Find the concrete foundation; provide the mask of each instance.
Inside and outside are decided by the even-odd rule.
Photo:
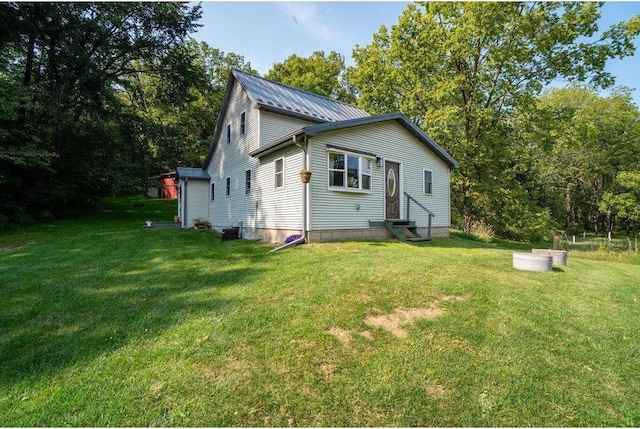
[[[351,229],[337,229],[308,231],[309,242],[327,242],[379,240],[395,239],[392,233],[384,227],[367,227],[369,228]],[[245,227],[242,231],[242,238],[253,240],[258,240],[269,243],[283,243],[288,236],[294,234],[300,234],[301,230],[267,229],[254,229]],[[449,227],[432,227],[432,237],[449,237]],[[418,229],[419,234],[426,237],[427,233],[427,227]]]

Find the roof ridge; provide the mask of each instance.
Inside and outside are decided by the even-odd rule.
[[[329,101],[337,103],[364,111],[364,110],[357,106],[329,97],[325,96],[306,90],[289,85],[269,79],[265,77],[258,75],[252,74],[234,67],[230,70],[241,73],[245,75],[263,80],[279,86],[287,88],[294,91],[305,93],[312,96],[322,98]]]

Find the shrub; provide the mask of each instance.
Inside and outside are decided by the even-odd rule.
[[[477,222],[473,222],[471,226],[471,233],[475,236],[480,240],[485,242],[489,242],[493,240],[496,235],[492,225],[486,224],[481,221]]]

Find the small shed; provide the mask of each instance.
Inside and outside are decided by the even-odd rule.
[[[178,186],[176,182],[176,174],[175,170],[170,172],[161,174],[149,178],[152,184],[148,189],[148,195],[152,198],[163,198],[174,199],[178,198]]]

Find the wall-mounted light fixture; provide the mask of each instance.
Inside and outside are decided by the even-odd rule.
[[[376,164],[378,167],[382,167],[384,163],[384,159],[381,157],[376,157]]]

